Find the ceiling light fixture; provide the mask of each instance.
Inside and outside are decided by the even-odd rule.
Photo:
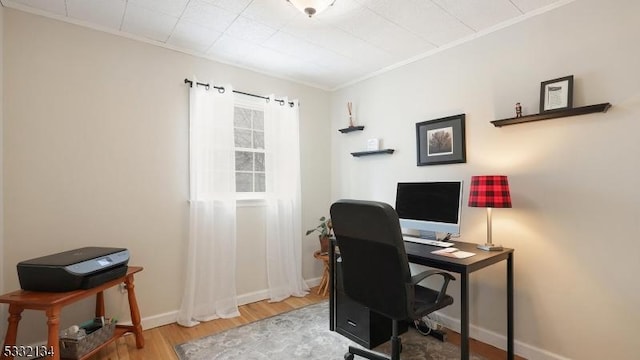
[[[306,14],[310,19],[314,15],[318,14],[325,10],[334,4],[336,0],[286,0],[294,5],[297,9]]]

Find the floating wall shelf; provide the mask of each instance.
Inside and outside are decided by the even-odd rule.
[[[351,126],[346,128],[340,129],[338,130],[342,133],[347,133],[355,131],[362,131],[364,128],[364,126]]]
[[[606,112],[611,107],[611,103],[601,103],[603,104],[598,104],[564,110],[553,111],[537,114],[523,116],[521,117],[490,121],[492,124],[497,127],[522,123],[565,117],[580,115],[599,112]]]
[[[383,150],[370,151],[356,152],[350,154],[355,157],[356,157],[372,155],[383,154],[392,154],[394,151],[394,149],[381,149]]]

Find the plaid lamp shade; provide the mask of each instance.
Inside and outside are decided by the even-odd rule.
[[[483,176],[472,176],[468,206],[472,207],[507,208],[511,208],[512,207],[507,176],[499,175],[485,175]]]

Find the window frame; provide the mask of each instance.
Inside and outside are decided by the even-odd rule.
[[[265,100],[258,98],[250,98],[241,94],[236,94],[234,101],[234,114],[236,107],[246,108],[247,109],[261,111],[264,115],[265,111]],[[266,197],[266,187],[264,192],[240,192],[236,190],[235,194],[237,200],[242,200],[242,204],[245,206],[249,206],[262,205]],[[266,146],[262,149],[236,147],[234,139],[234,153],[237,151],[242,151],[258,153],[263,153],[266,162]],[[266,122],[265,120],[263,123],[263,132],[265,132]],[[234,138],[236,129],[235,122],[235,114],[234,117]],[[266,185],[266,164],[265,165],[265,187]],[[238,173],[234,164],[234,173]],[[255,170],[250,173],[255,174]]]

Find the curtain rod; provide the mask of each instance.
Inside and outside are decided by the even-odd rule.
[[[232,92],[248,96],[265,99],[268,103],[271,99],[268,97],[263,96],[249,93],[235,90]],[[196,86],[204,86],[206,90],[210,89],[211,85],[207,83],[196,82]],[[217,89],[220,93],[225,93],[225,88],[221,86],[213,86],[213,88]],[[191,87],[193,86],[193,81],[185,78],[183,82]],[[275,101],[280,103],[281,107],[285,104],[285,100],[279,99],[274,99]],[[294,102],[289,102],[289,106],[292,107],[295,105]]]

